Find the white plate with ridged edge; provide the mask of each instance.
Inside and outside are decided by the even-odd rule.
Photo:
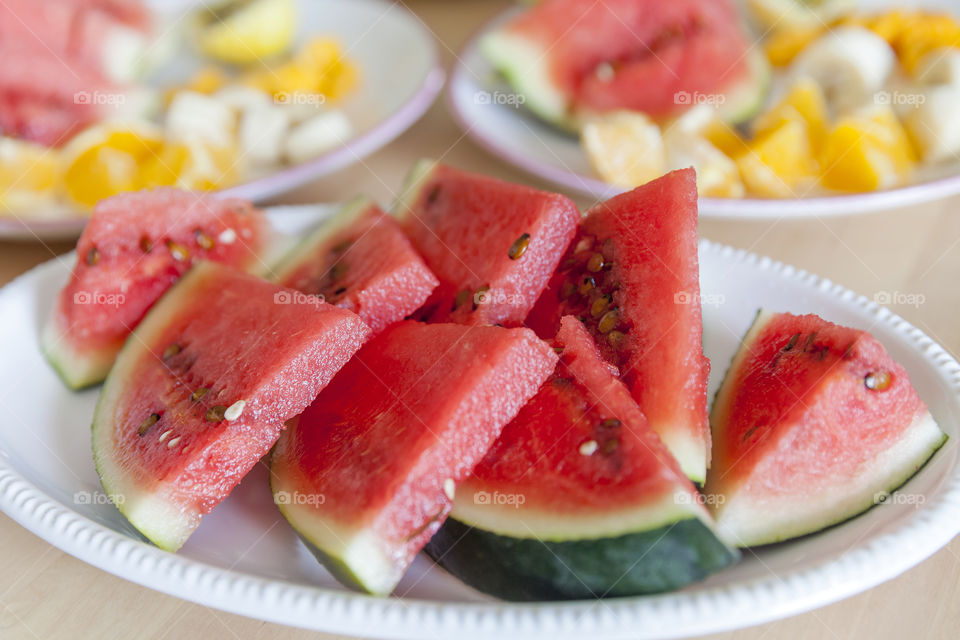
[[[902,491],[909,499],[881,505],[863,515],[820,534],[745,555],[740,564],[673,594],[599,601],[511,604],[489,598],[458,582],[421,555],[391,598],[380,599],[346,591],[305,551],[272,503],[265,470],[261,465],[207,518],[179,554],[166,553],[143,541],[102,494],[89,451],[89,425],[98,391],[68,392],[45,363],[36,345],[39,329],[71,267],[72,255],[37,267],[0,290],[0,355],[0,508],[20,524],[62,550],[120,577],[191,601],[243,615],[304,628],[376,638],[548,639],[685,637],[753,625],[825,605],[886,581],[927,558],[960,532],[960,474],[957,442],[960,431],[960,366],[942,347],[889,311],[837,285],[785,265],[703,240],[700,245],[706,352],[712,358],[711,389],[715,389],[757,308],[818,313],[830,320],[870,330],[906,368],[923,399],[951,439]],[[279,225],[292,230],[329,209],[315,207],[295,216],[272,215]]]

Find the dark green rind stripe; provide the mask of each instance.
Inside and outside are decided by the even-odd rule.
[[[675,590],[728,566],[739,558],[739,552],[727,546],[699,519],[689,518],[654,530],[631,533],[616,537],[567,541],[543,541],[533,538],[518,538],[501,535],[449,518],[426,547],[428,554],[451,574],[480,591],[508,600],[592,599],[600,597],[641,595]]]
[[[387,595],[376,593],[358,579],[349,566],[338,557],[328,554],[315,545],[302,533],[295,527],[293,527],[298,536],[303,543],[314,556],[339,583],[355,590],[373,595]],[[288,522],[293,525],[292,519],[287,518]]]

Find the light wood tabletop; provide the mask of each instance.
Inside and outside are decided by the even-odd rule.
[[[893,305],[893,309],[956,354],[960,345],[960,323],[954,315],[960,308],[960,216],[957,211],[960,198],[923,206],[847,218],[749,222],[701,221],[701,236],[767,255],[826,277],[870,297],[882,291],[912,294],[916,305]],[[212,610],[126,582],[76,560],[27,532],[8,518],[0,514],[0,638],[62,640],[78,638],[159,640],[163,638],[268,638],[278,640],[337,637],[298,630]],[[913,570],[872,590],[827,607],[778,622],[710,637],[742,640],[766,638],[816,639],[829,638],[901,639],[906,637],[957,638],[960,627],[960,538]],[[475,146],[454,124],[441,98],[421,121],[383,150],[348,169],[288,194],[277,202],[294,203],[341,200],[362,192],[388,203],[414,159],[427,155],[457,166],[540,187],[551,187],[513,169]],[[448,69],[461,45],[480,24],[508,3],[501,0],[420,0],[407,3],[434,33]],[[0,243],[0,285],[28,269],[72,248],[69,243]]]

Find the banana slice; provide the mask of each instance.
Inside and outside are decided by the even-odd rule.
[[[919,101],[915,108],[907,114],[905,124],[911,138],[920,151],[924,162],[933,163],[960,158],[960,118],[955,117],[957,106],[960,102],[960,85],[952,84],[931,86],[925,93],[923,101]]]
[[[233,146],[234,140],[234,132],[236,125],[236,116],[231,108],[216,98],[191,91],[178,91],[173,99],[166,114],[166,134],[173,140],[180,142],[198,140],[219,147]]]
[[[299,124],[289,132],[285,145],[285,154],[288,161],[292,164],[301,164],[347,142],[352,135],[353,129],[350,121],[342,111],[336,110],[330,110],[319,114]]]
[[[850,26],[833,30],[807,46],[796,58],[790,69],[790,74],[795,78],[808,77],[819,83],[824,90],[828,103],[836,113],[844,113],[866,104],[872,99],[873,95],[883,87],[895,66],[896,56],[892,48],[884,39],[865,28]]]
[[[949,47],[935,49],[924,56],[919,63],[915,71],[915,78],[919,83],[927,85],[947,84],[960,85],[960,49]]]

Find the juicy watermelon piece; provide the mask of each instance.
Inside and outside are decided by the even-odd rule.
[[[423,308],[422,317],[431,321],[516,326],[522,323],[545,286],[574,234],[580,215],[574,203],[564,196],[461,171],[429,161],[421,161],[413,171],[403,196],[398,203],[396,213],[413,244],[441,282]]]
[[[706,392],[710,361],[703,355],[697,243],[696,177],[693,169],[678,170],[590,209],[574,243],[527,323],[543,337],[553,336],[563,315],[582,317],[606,359],[616,365],[650,423],[691,479],[702,483],[709,465],[710,445]]]
[[[42,348],[48,360],[69,387],[76,389],[99,383],[104,379],[128,335],[162,294],[199,259],[210,260],[253,271],[264,267],[257,255],[265,249],[268,232],[265,219],[249,202],[237,199],[223,199],[171,189],[156,190],[121,194],[99,202],[77,245],[77,261],[69,282],[61,292],[42,337]]]
[[[302,411],[360,347],[370,331],[355,314],[323,303],[289,301],[282,295],[290,291],[222,265],[204,261],[192,269],[149,313],[122,350],[101,394],[93,420],[93,446],[95,463],[104,488],[130,523],[158,546],[176,551],[197,527],[203,515],[211,511],[273,445],[287,421]]]
[[[646,420],[627,389],[599,354],[587,330],[574,317],[565,317],[556,341],[564,349],[556,372],[504,431],[468,479],[458,487],[451,516],[426,548],[440,564],[467,583],[490,594],[509,599],[562,599],[633,595],[677,589],[731,563],[738,555],[714,535],[712,521],[698,494]]]
[[[705,489],[714,495],[715,512],[721,532],[744,547],[781,541],[819,530],[865,511],[915,474],[947,439],[913,388],[906,371],[888,355],[881,344],[867,332],[835,325],[814,315],[799,316],[761,311],[748,331],[717,394],[711,416],[714,433],[714,462]]]
[[[624,109],[644,112],[657,119],[676,116],[703,96],[715,96],[723,114],[736,122],[748,118],[762,106],[769,84],[769,66],[762,54],[752,54],[734,6],[727,0],[543,0],[484,37],[480,44],[482,52],[526,100],[526,106],[546,120],[566,128],[574,128],[582,117]]]
[[[550,374],[558,360],[552,350],[529,330],[440,324],[427,325],[408,321],[392,326],[365,346],[277,443],[271,461],[271,483],[279,509],[318,559],[343,583],[378,595],[392,591],[408,565],[446,518],[455,487],[482,457],[501,431]]]
[[[333,219],[321,225],[297,247],[272,277],[275,282],[310,295],[322,296],[326,301],[354,312],[376,333],[411,314],[425,302],[438,283],[437,279],[424,263],[395,221],[369,200],[360,199],[349,204]]]

